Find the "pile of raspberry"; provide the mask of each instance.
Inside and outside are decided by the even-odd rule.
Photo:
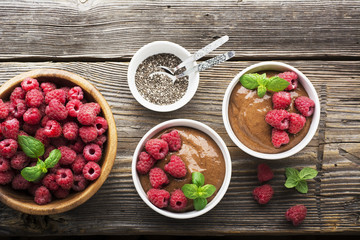
[[[296,90],[298,83],[298,75],[294,72],[284,72],[277,75],[290,83],[288,87],[284,90],[286,91],[277,92],[272,95],[273,109],[266,114],[265,121],[273,127],[272,132],[272,143],[275,148],[280,148],[281,146],[289,143],[289,137],[288,133],[292,134],[296,134],[300,132],[305,125],[306,121],[306,117],[310,117],[314,111],[315,104],[313,100],[307,97],[303,96],[297,97],[294,102],[294,105],[300,114],[296,113],[290,113],[286,110],[290,105],[292,101],[291,95],[290,91]]]
[[[12,91],[9,101],[0,100],[0,185],[9,185],[16,190],[27,191],[34,196],[34,201],[40,205],[50,203],[53,197],[60,199],[66,198],[71,191],[77,192],[82,191],[88,186],[89,182],[96,180],[100,176],[101,168],[98,163],[101,159],[103,146],[106,140],[105,133],[108,127],[107,122],[103,117],[99,116],[101,110],[99,104],[85,101],[83,90],[79,86],[58,88],[53,82],[45,82],[39,83],[37,79],[27,78],[21,82],[21,87],[17,87]],[[41,157],[44,161],[52,150],[57,149],[61,150],[61,158],[55,167],[49,169],[46,175],[40,180],[36,182],[27,182],[20,173],[23,168],[35,166],[37,160],[27,157],[18,144],[17,139],[18,135],[32,136],[41,141],[45,146],[45,154]]]
[[[183,211],[187,205],[187,199],[181,189],[175,189],[171,194],[163,188],[170,182],[168,174],[177,180],[185,177],[187,173],[186,165],[180,157],[174,154],[171,155],[170,160],[164,167],[164,169],[154,166],[157,161],[165,160],[166,156],[168,155],[169,151],[174,152],[179,151],[182,145],[181,137],[177,130],[172,130],[172,131],[164,134],[158,139],[151,139],[146,142],[145,147],[145,151],[141,152],[138,158],[136,168],[139,174],[145,175],[148,174],[149,176],[150,183],[152,187],[147,193],[148,200],[158,208],[165,208],[169,206],[175,211]]]

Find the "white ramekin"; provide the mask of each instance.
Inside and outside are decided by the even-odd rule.
[[[171,42],[165,41],[155,41],[144,46],[137,51],[131,60],[129,64],[127,76],[128,80],[128,84],[131,92],[134,97],[140,104],[149,109],[154,111],[161,112],[168,112],[176,110],[182,107],[190,101],[195,94],[197,90],[199,82],[199,72],[192,73],[188,75],[189,82],[188,87],[183,97],[175,103],[167,105],[158,105],[150,102],[145,99],[138,91],[135,84],[135,77],[136,71],[139,65],[147,58],[153,55],[165,53],[173,54],[178,57],[183,61],[191,55],[186,49],[177,44]],[[196,62],[194,61],[193,63],[188,65],[190,67],[195,66]]]
[[[261,62],[250,66],[239,73],[234,78],[230,83],[225,93],[223,101],[222,110],[222,114],[225,127],[228,134],[232,140],[240,149],[249,154],[257,158],[273,160],[282,159],[291,156],[295,154],[304,148],[311,140],[315,134],[317,130],[319,124],[320,118],[320,104],[318,96],[316,91],[314,87],[310,81],[302,72],[295,68],[287,64],[280,62],[271,61],[269,62]],[[228,110],[230,97],[233,90],[239,81],[239,78],[243,75],[247,73],[251,73],[263,71],[267,70],[271,70],[283,72],[286,71],[292,71],[296,73],[299,77],[299,81],[302,85],[311,99],[315,102],[315,107],[314,112],[312,117],[312,121],[308,132],[304,139],[291,149],[284,152],[272,154],[262,153],[253,150],[244,145],[236,136],[231,127],[228,114]]]
[[[166,121],[157,125],[148,131],[143,137],[138,144],[134,153],[132,163],[132,176],[135,187],[138,193],[144,202],[151,208],[155,211],[167,217],[178,219],[187,219],[197,217],[204,214],[213,208],[218,204],[225,194],[228,188],[230,182],[232,169],[231,158],[228,150],[225,143],[219,135],[212,129],[206,125],[200,122],[192,120],[186,119],[176,119],[172,120]],[[143,149],[146,142],[159,132],[165,129],[172,127],[176,127],[179,126],[190,127],[200,131],[206,134],[214,140],[219,147],[222,152],[225,162],[225,175],[223,183],[221,187],[216,195],[212,201],[207,204],[205,208],[199,211],[194,210],[189,212],[179,213],[172,212],[158,208],[155,206],[148,200],[147,195],[143,189],[140,182],[136,167],[137,160],[139,155]]]

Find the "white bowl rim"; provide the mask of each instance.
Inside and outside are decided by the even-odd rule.
[[[141,58],[143,52],[149,49],[158,49],[165,46],[168,46],[178,51],[180,51],[187,56],[187,57],[191,55],[186,49],[178,44],[172,42],[166,41],[155,41],[145,45],[138,50],[134,55],[129,63],[127,75],[128,83],[129,88],[134,98],[144,107],[157,112],[169,112],[174,111],[182,107],[188,103],[192,99],[196,92],[199,84],[200,77],[199,72],[196,72],[189,74],[189,84],[184,96],[179,100],[172,104],[166,105],[160,105],[152,103],[146,100],[138,91],[135,84],[134,78],[132,77],[132,73],[134,73],[134,77],[138,66],[141,62],[139,64],[136,60]],[[193,61],[192,67],[196,65],[196,61]],[[193,84],[190,89],[190,80]],[[172,53],[164,51],[163,53]]]
[[[222,139],[213,129],[206,125],[200,122],[194,120],[188,119],[173,119],[161,123],[155,126],[148,131],[139,142],[135,150],[132,161],[132,176],[135,187],[139,195],[146,204],[155,211],[164,216],[176,219],[187,219],[197,217],[206,213],[216,206],[224,196],[227,190],[230,183],[232,170],[232,166],[230,154],[227,147],[225,143]],[[225,163],[225,174],[223,183],[220,188],[218,192],[214,198],[211,202],[207,204],[205,208],[199,211],[194,210],[189,212],[180,213],[172,212],[162,209],[158,208],[149,201],[146,194],[141,185],[136,168],[136,164],[139,153],[141,152],[144,146],[146,141],[150,139],[157,133],[162,130],[172,127],[181,127],[179,126],[190,127],[199,130],[203,132],[213,139],[217,144],[221,150],[224,157]]]
[[[228,134],[234,143],[242,150],[250,155],[258,158],[272,160],[276,160],[286,158],[291,156],[297,153],[303,149],[311,140],[315,134],[317,130],[320,120],[320,104],[317,92],[309,79],[300,71],[296,68],[292,66],[285,63],[274,61],[267,61],[254,64],[246,68],[236,75],[230,83],[225,93],[223,101],[222,110],[223,119],[226,130]],[[293,71],[299,76],[299,80],[303,86],[306,90],[309,96],[315,103],[315,109],[312,117],[312,121],[309,130],[304,139],[291,149],[280,153],[273,154],[261,153],[253,150],[244,145],[236,136],[233,131],[229,121],[228,111],[229,101],[231,94],[239,79],[243,74],[250,72],[257,68],[264,67],[263,71],[264,70],[277,70],[272,68],[273,66],[283,68],[284,70]]]

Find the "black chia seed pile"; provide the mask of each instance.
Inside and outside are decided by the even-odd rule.
[[[139,66],[136,72],[135,77],[135,82],[137,89],[142,96],[148,101],[155,104],[160,105],[166,105],[173,104],[184,96],[186,91],[188,87],[188,76],[178,79],[173,83],[171,79],[167,76],[162,74],[155,74],[150,77],[150,74],[154,72],[165,71],[158,67],[161,66],[165,66],[171,68],[175,67],[181,63],[181,59],[176,56],[172,54],[163,53],[151,56],[144,60]],[[184,69],[179,70],[183,71]]]

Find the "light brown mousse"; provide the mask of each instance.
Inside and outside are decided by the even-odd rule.
[[[158,167],[164,170],[164,167],[170,160],[171,155],[178,155],[184,162],[188,171],[185,178],[177,179],[168,174],[167,175],[170,181],[170,183],[163,188],[171,194],[176,189],[181,189],[184,184],[192,184],[191,176],[192,172],[199,172],[203,174],[205,178],[205,184],[211,184],[216,187],[216,191],[211,197],[207,199],[209,203],[217,193],[223,182],[225,175],[225,161],[222,152],[216,143],[207,134],[195,129],[187,127],[175,127],[163,131],[153,138],[159,138],[163,134],[177,129],[181,137],[182,143],[181,149],[176,152],[169,152],[165,159],[157,161],[154,167]],[[152,188],[149,179],[149,174],[144,175],[139,175],[141,184],[145,192],[146,192]],[[187,207],[182,212],[194,210],[193,204],[193,200],[188,199]],[[169,205],[166,209],[170,211],[173,211]]]
[[[237,138],[247,147],[255,151],[263,153],[278,153],[286,151],[292,148],[300,142],[305,136],[309,130],[312,118],[310,117],[306,118],[306,123],[303,129],[298,134],[289,134],[289,143],[278,148],[274,147],[271,141],[271,135],[272,127],[266,123],[265,118],[268,111],[273,110],[272,103],[272,93],[268,92],[266,94],[263,98],[258,97],[256,90],[249,90],[242,86],[240,81],[233,90],[230,98],[228,112],[230,124]],[[294,106],[294,100],[300,96],[309,96],[299,81],[296,90],[290,91],[292,100],[291,104],[286,110],[291,113],[299,113]],[[268,78],[276,75],[280,72],[270,71],[265,71]]]

